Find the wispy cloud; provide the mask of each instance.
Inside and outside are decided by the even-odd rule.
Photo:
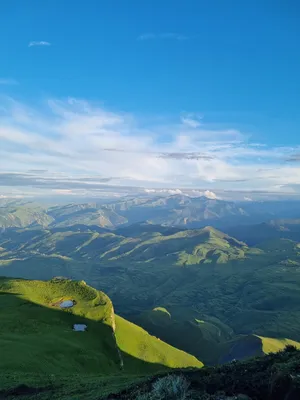
[[[179,152],[175,153],[163,153],[159,155],[159,157],[167,159],[184,160],[212,160],[214,157],[210,155],[206,154],[202,154],[198,152]]]
[[[1,98],[0,105],[2,112],[0,118],[0,158],[5,168],[4,173],[18,172],[17,175],[2,175],[0,185],[24,191],[34,188],[41,190],[54,189],[83,190],[87,193],[112,190],[127,191],[123,188],[180,188],[205,188],[209,190],[235,190],[300,192],[300,166],[284,162],[299,153],[300,149],[289,147],[270,147],[256,143],[249,143],[249,136],[238,130],[229,128],[211,129],[198,114],[186,113],[178,116],[177,121],[161,118],[159,127],[147,120],[147,124],[132,114],[111,111],[88,101],[71,98],[63,100],[49,99],[41,106],[30,107],[12,100]]]
[[[138,40],[142,40],[142,41],[146,40],[163,39],[171,39],[180,41],[188,39],[188,36],[181,34],[169,32],[164,32],[166,33],[147,33],[141,34],[138,38]]]
[[[29,41],[28,47],[39,46],[50,46],[51,44],[50,42],[44,41],[31,41],[30,43]]]
[[[14,80],[16,79],[6,78],[0,78],[0,85],[17,85],[18,83],[18,81]]]
[[[201,119],[204,117],[200,114],[190,113],[182,113],[181,118],[181,122],[186,125],[192,128],[198,128],[201,124]]]

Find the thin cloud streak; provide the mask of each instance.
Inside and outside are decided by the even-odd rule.
[[[29,41],[28,47],[39,46],[51,46],[51,43],[46,41],[31,41],[30,43]]]

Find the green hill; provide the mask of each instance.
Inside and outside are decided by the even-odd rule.
[[[246,211],[233,202],[219,200],[206,198],[205,196],[194,198],[183,195],[172,195],[168,196],[150,197],[135,199],[123,200],[102,206],[103,208],[114,211],[126,218],[130,224],[138,222],[147,221],[153,224],[158,224],[168,226],[185,226],[191,228],[200,228],[213,222],[221,222],[232,224],[235,219],[238,221],[243,220],[248,220],[248,215]]]
[[[262,356],[266,354],[275,353],[282,351],[287,346],[292,346],[300,350],[300,342],[294,341],[290,339],[282,338],[273,338],[260,336],[252,334],[253,335],[244,335],[238,336],[227,342],[221,344],[219,348],[219,362],[222,364],[236,360],[244,360],[255,357]]]
[[[35,203],[26,201],[8,201],[0,203],[0,227],[28,227],[34,224],[46,226],[50,224],[54,227],[65,227],[80,224],[110,228],[114,228],[130,224],[147,222],[171,227],[175,225],[192,228],[200,228],[213,222],[228,225],[232,225],[234,221],[249,220],[247,212],[233,202],[211,199],[204,197],[193,198],[181,195],[173,195],[171,196],[126,198],[104,204],[95,202],[62,204],[58,205],[41,207],[32,216],[32,209],[39,207]]]
[[[4,206],[0,206],[0,228],[18,227],[20,228],[24,227],[41,226],[45,227],[49,225],[54,220],[51,216],[47,214],[46,209],[38,204],[29,202],[24,204],[16,202],[10,202]]]
[[[233,338],[234,335],[231,329],[216,318],[205,316],[194,310],[183,307],[171,307],[167,309],[162,307],[157,307],[134,318],[134,322],[143,327],[149,332],[176,347],[186,351],[194,355],[201,360],[207,365],[217,364],[225,348],[226,342]]]
[[[111,301],[105,294],[89,286],[83,281],[79,282],[58,278],[47,282],[16,279],[0,278],[0,318],[1,322],[0,339],[1,354],[0,369],[0,385],[8,390],[17,383],[47,387],[55,381],[56,390],[70,376],[77,377],[77,384],[85,385],[98,375],[104,382],[107,376],[120,375],[117,381],[126,386],[123,376],[135,375],[136,380],[139,376],[156,373],[171,368],[193,367],[200,368],[203,364],[194,357],[182,351],[176,349],[150,335],[141,328],[115,315]],[[86,332],[73,332],[73,324],[83,324],[87,326]],[[65,301],[72,301],[74,305],[67,309],[61,309],[60,304]],[[129,381],[134,379],[129,377]]]
[[[299,217],[294,219],[282,219],[272,220],[259,224],[252,225],[248,226],[241,226],[231,227],[226,230],[229,234],[245,242],[249,245],[257,245],[264,242],[274,240],[285,239],[289,239],[300,243],[300,221]]]
[[[196,336],[199,332],[218,332],[214,327],[217,321],[230,328],[235,337],[255,334],[263,337],[286,338],[300,342],[300,256],[299,245],[291,240],[281,239],[265,243],[259,248],[248,247],[243,243],[211,227],[194,230],[177,230],[140,225],[120,231],[109,232],[84,226],[38,229],[7,229],[0,237],[0,273],[5,276],[44,279],[50,279],[54,276],[63,276],[78,280],[84,279],[89,284],[107,293],[119,314],[135,323],[138,316],[157,307],[164,307],[172,316],[171,324],[175,323],[181,337],[193,337],[193,342],[197,343]],[[171,334],[166,336],[141,322],[137,322],[162,340],[193,354],[210,364],[216,359],[218,351],[200,354],[182,343],[175,341]],[[208,340],[216,342],[214,336]],[[182,310],[181,315],[175,310]],[[197,323],[196,319],[205,323]]]
[[[111,232],[98,232],[88,228],[75,230],[67,228],[59,230],[55,229],[33,230],[11,230],[4,232],[0,238],[0,246],[3,252],[2,257],[6,257],[16,253],[19,256],[23,254],[27,257],[31,255],[58,255],[79,260],[87,259],[105,263],[110,262],[120,262],[125,266],[127,261],[132,262],[161,262],[179,265],[189,265],[205,263],[225,263],[230,260],[243,258],[248,250],[247,245],[211,227],[195,230],[182,230],[173,232],[169,230],[161,232],[149,231],[146,225],[145,232],[137,236],[124,236]]]
[[[229,326],[226,325],[216,318],[202,315],[198,312],[186,308],[170,307],[167,309],[162,307],[158,307],[134,318],[135,322],[146,329],[150,333],[173,345],[174,346],[194,355],[199,359],[203,360],[205,365],[212,365],[221,364],[235,360],[241,360],[282,350],[288,345],[292,345],[300,349],[300,343],[289,339],[272,338],[254,335],[236,335]]]
[[[49,208],[47,212],[53,219],[53,225],[57,227],[65,227],[74,225],[79,224],[90,225],[94,225],[102,227],[106,227],[110,228],[127,223],[127,219],[112,210],[105,209],[101,205],[90,203],[84,204],[70,204],[62,206],[57,206]]]

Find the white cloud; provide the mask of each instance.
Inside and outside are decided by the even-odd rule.
[[[144,189],[145,193],[152,194],[160,194],[177,195],[181,195],[183,194],[182,190],[178,189]]]
[[[7,78],[0,78],[0,85],[17,85],[18,83],[15,79]]]
[[[191,128],[198,128],[201,124],[200,120],[203,118],[202,115],[190,113],[183,113],[181,117],[181,122],[187,126]]]
[[[216,194],[213,192],[209,190],[207,190],[204,192],[204,196],[208,198],[209,199],[214,199],[214,200],[218,198]]]
[[[27,176],[0,178],[0,185],[20,188],[24,192],[29,188],[67,190],[84,190],[90,193],[98,190],[109,191],[125,190],[135,187],[157,190],[161,189],[174,191],[178,193],[188,189],[206,188],[207,191],[199,189],[202,194],[215,198],[215,191],[225,190],[238,191],[257,191],[291,193],[300,192],[300,170],[297,164],[284,162],[293,155],[299,153],[299,149],[290,147],[271,147],[249,143],[249,137],[236,129],[208,129],[203,118],[200,125],[183,122],[182,117],[198,121],[200,117],[195,114],[186,114],[179,116],[177,124],[166,119],[158,126],[146,124],[131,114],[111,111],[90,102],[71,98],[64,100],[49,99],[41,106],[31,107],[3,97],[0,106],[3,111],[0,118],[0,159],[7,172],[18,172]]]
[[[30,41],[28,45],[28,47],[39,46],[50,46],[51,44],[50,42],[44,41]]]

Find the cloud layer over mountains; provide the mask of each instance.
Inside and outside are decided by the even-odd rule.
[[[1,166],[0,184],[4,193],[37,193],[42,191],[65,190],[90,193],[98,189],[116,191],[132,188],[167,189],[179,188],[184,189],[240,190],[291,193],[300,193],[300,170],[298,160],[299,148],[285,147],[269,147],[260,143],[252,143],[251,136],[235,129],[225,128],[214,129],[205,124],[205,117],[190,113],[180,115],[177,120],[164,118],[139,118],[131,114],[107,110],[102,106],[83,100],[71,98],[64,100],[51,99],[34,106],[25,105],[12,99],[2,98],[0,104],[0,134],[1,146],[0,150]]]

